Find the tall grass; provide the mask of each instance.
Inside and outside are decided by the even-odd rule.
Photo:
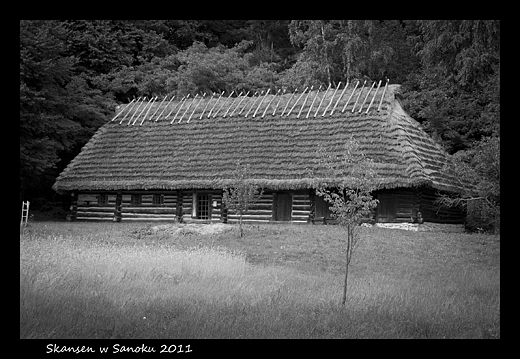
[[[230,232],[208,241],[197,236],[183,239],[194,246],[184,245],[178,240],[134,240],[118,227],[107,226],[106,231],[93,231],[93,226],[86,226],[91,232],[72,227],[64,230],[65,223],[45,229],[41,228],[23,236],[20,241],[20,338],[470,338],[500,337],[500,317],[499,268],[494,265],[471,262],[474,256],[462,257],[432,258],[423,254],[428,251],[438,255],[439,243],[429,243],[435,236],[415,238],[416,258],[410,253],[398,253],[385,234],[404,243],[414,238],[401,231],[379,230],[359,250],[358,261],[353,263],[352,279],[346,307],[340,305],[342,276],[338,267],[341,263],[341,253],[332,256],[327,250],[332,246],[335,228],[305,228],[320,237],[317,244],[329,258],[321,258],[319,254],[305,247],[311,239],[302,242],[298,237],[302,230],[295,227],[293,232],[273,226],[250,231],[248,241],[238,240],[231,246]],[[258,264],[252,264],[250,259],[255,250],[271,257],[283,250],[286,262],[270,259]],[[400,254],[409,257],[397,263]]]

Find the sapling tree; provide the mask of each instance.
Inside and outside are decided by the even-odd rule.
[[[227,209],[235,212],[239,217],[239,221],[240,237],[243,237],[243,228],[242,223],[244,214],[249,210],[250,206],[257,202],[263,194],[263,190],[250,179],[250,165],[243,165],[238,161],[235,169],[232,173],[232,182],[230,186],[224,187],[222,200],[224,205]]]
[[[340,239],[344,244],[343,249],[345,256],[345,276],[343,289],[342,306],[346,303],[349,267],[354,253],[360,243],[361,237],[359,226],[364,218],[370,218],[373,209],[377,206],[378,200],[373,198],[372,191],[377,189],[379,183],[377,174],[372,160],[366,157],[365,153],[361,151],[359,143],[352,136],[339,154],[327,152],[322,148],[319,149],[321,167],[323,171],[324,179],[316,187],[316,193],[331,205],[332,215],[341,227],[345,229],[345,237]]]

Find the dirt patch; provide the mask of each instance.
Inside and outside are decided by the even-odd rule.
[[[209,224],[193,224],[195,223],[185,224],[174,223],[172,224],[163,224],[155,225],[149,224],[142,228],[133,230],[132,234],[140,238],[147,235],[170,236],[175,236],[173,237],[194,235],[209,236],[214,235],[234,230],[232,226],[221,223]]]

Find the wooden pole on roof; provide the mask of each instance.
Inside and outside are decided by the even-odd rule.
[[[313,89],[313,85],[312,85],[309,91],[309,92],[305,98],[304,102],[303,103],[297,116],[297,118],[299,118],[302,111],[307,101],[309,96],[311,93]]]
[[[253,114],[253,119],[256,115],[258,110],[262,104],[269,93],[270,92],[270,88],[268,88],[268,91],[267,89],[266,93],[260,102],[258,106]]]
[[[292,111],[303,96],[308,88],[309,87],[306,87],[295,103],[291,108],[287,114],[286,116],[289,116]]]
[[[212,107],[209,113],[208,112],[208,117],[206,118],[210,118],[212,112],[215,107],[220,99],[224,93],[224,91],[222,91]]]
[[[280,103],[284,94],[285,94],[286,90],[287,89],[284,89],[278,100],[274,110],[272,116],[274,116],[278,107],[278,106]]]
[[[341,84],[341,80],[338,84],[338,85],[335,90],[329,102],[329,103],[325,109],[322,115],[322,117],[324,117],[326,112],[329,108],[330,107],[337,92]]]
[[[247,92],[242,98],[237,105],[233,110],[230,115],[231,118],[234,114],[234,113],[238,108],[241,104],[247,97],[250,92],[251,91],[247,91]],[[239,96],[240,98],[240,95]]]
[[[187,121],[187,123],[189,123],[194,113],[197,109],[200,104],[206,95],[205,91],[199,101],[190,115]]]
[[[132,102],[134,102],[132,106],[131,107],[125,115],[121,120],[119,123],[120,124],[121,124],[131,111],[138,101],[139,101],[140,97],[137,100],[133,99]]]
[[[316,117],[321,106],[328,92],[331,87],[331,83],[329,83],[329,85],[324,95],[321,100],[317,109],[314,115],[314,117]]]
[[[135,99],[133,99],[130,103],[126,104],[124,108],[113,117],[110,122],[114,121],[130,104],[134,102]]]
[[[345,110],[354,94],[360,82],[359,80],[358,80],[352,92],[344,106],[341,112],[344,113]]]
[[[295,90],[291,95],[291,96],[285,106],[282,112],[281,116],[283,116],[285,111],[290,103],[292,99],[297,91],[297,89],[295,89]]]
[[[378,107],[377,111],[380,111],[381,106],[385,95],[386,91],[389,81],[388,77],[386,82],[384,90]]]
[[[225,102],[225,100],[218,109],[213,116],[213,118],[215,118],[222,108],[224,106]],[[234,91],[235,90],[233,90],[228,97],[228,99],[231,98],[232,94],[233,96]]]
[[[213,99],[215,93],[212,92],[211,96],[206,103],[206,104],[200,116],[199,115],[199,120],[202,119],[203,116],[205,111],[207,108],[211,100],[212,99]]]
[[[242,94],[243,92],[241,91],[236,98],[234,98],[232,102],[226,111],[223,116],[223,118],[225,118],[231,108],[232,108],[234,104]]]
[[[333,108],[329,116],[332,116],[336,108],[344,94],[346,90],[349,85],[349,81],[347,79],[347,85],[346,83],[345,87],[340,95]]]
[[[168,95],[165,96],[165,97],[157,107],[153,114],[151,115],[150,120],[151,121],[154,117],[156,113],[157,113],[159,109],[166,99]]]
[[[159,121],[158,120],[164,112],[168,107],[171,102],[175,97],[175,94],[169,101],[165,107],[163,109],[156,119],[155,121]]]
[[[150,100],[148,102],[143,108],[132,124],[133,125],[134,125],[138,118],[142,115],[145,110],[151,103],[153,99],[154,98],[150,98]]]
[[[132,115],[129,120],[127,124],[128,125],[130,125],[131,122],[136,113],[137,113],[142,105],[146,99],[146,97],[144,97],[137,107],[135,111],[132,114]]]
[[[370,93],[372,90],[375,84],[375,83],[374,81],[368,92],[358,112],[359,113],[363,112],[362,111],[362,109],[368,98]]]
[[[373,103],[375,98],[376,97],[381,84],[382,80],[380,80],[375,93],[365,113],[366,115],[369,111],[369,110]]]
[[[315,96],[314,97],[309,109],[305,118],[308,118],[315,101],[322,87],[321,83],[320,85]]]
[[[365,80],[361,89],[355,102],[351,112],[353,113],[355,109],[355,105],[356,106],[361,95],[366,83],[366,80]]]
[[[258,92],[257,90],[253,96],[253,98],[251,106],[250,105],[249,109],[245,115],[246,118],[247,116],[258,99],[259,96],[263,93],[260,93],[259,95]],[[258,97],[255,97],[257,94],[258,94],[258,95]]]
[[[280,88],[275,94],[276,95],[273,95],[271,99],[267,105],[261,117],[262,118],[264,118],[265,114],[266,114],[267,110],[270,106],[275,97],[278,95],[281,90]]]
[[[179,101],[179,106],[178,106],[176,114],[175,113],[173,120],[169,123],[172,124],[175,120],[183,105],[189,97],[191,95],[189,94],[185,96],[184,96],[180,102]],[[170,112],[166,117],[167,119],[172,112],[173,112],[174,108],[170,111]]]
[[[148,109],[148,110],[144,116],[142,121],[141,121],[140,125],[142,125],[147,116],[156,100],[159,97],[157,96],[156,95],[153,101],[150,105]]]
[[[181,122],[184,116],[191,107],[193,103],[194,103],[196,99],[199,95],[197,93],[195,96],[189,104],[188,106],[183,113],[180,118],[178,122],[179,123]]]

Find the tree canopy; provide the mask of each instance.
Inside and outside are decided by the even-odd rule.
[[[48,196],[55,178],[102,124],[112,117],[116,106],[126,103],[139,96],[157,96],[240,91],[255,91],[284,88],[290,89],[350,82],[360,79],[386,79],[403,85],[403,102],[407,111],[452,154],[470,149],[485,138],[500,137],[500,20],[180,20],[20,20],[20,197]]]

